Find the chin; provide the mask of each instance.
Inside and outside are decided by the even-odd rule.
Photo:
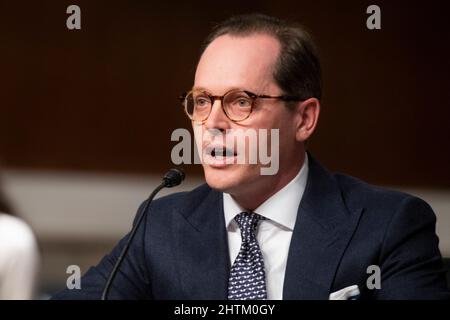
[[[245,184],[252,180],[251,174],[251,169],[247,167],[235,166],[231,166],[224,168],[214,168],[206,165],[204,168],[205,179],[208,185],[212,188],[219,191],[228,193],[232,193],[237,190],[242,188]]]
[[[235,174],[231,170],[223,169],[219,169],[208,167],[204,169],[205,179],[207,184],[212,188],[219,191],[223,192],[227,192],[235,186],[239,184],[239,181],[236,181]]]

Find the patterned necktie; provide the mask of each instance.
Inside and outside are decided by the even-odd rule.
[[[242,212],[234,218],[237,223],[241,232],[242,242],[239,253],[231,269],[228,287],[228,300],[262,300],[267,298],[263,257],[256,239],[256,230],[259,221],[266,219],[255,213]]]

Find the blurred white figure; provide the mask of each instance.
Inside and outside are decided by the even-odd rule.
[[[30,227],[21,219],[12,215],[0,212],[0,300],[13,299],[18,300],[33,299],[38,267],[39,255],[36,239]],[[2,200],[0,196],[0,210],[7,210],[3,206]]]

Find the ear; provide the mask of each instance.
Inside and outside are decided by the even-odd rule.
[[[318,122],[320,111],[320,101],[316,98],[310,98],[298,104],[295,111],[296,113],[295,119],[296,123],[296,140],[300,142],[305,142],[311,136],[315,129]]]

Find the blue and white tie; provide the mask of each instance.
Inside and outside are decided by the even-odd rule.
[[[256,239],[256,231],[259,221],[266,219],[255,213],[243,212],[234,217],[237,223],[241,232],[242,244],[238,255],[231,269],[228,287],[228,300],[260,300],[267,299],[264,264],[263,257]]]

